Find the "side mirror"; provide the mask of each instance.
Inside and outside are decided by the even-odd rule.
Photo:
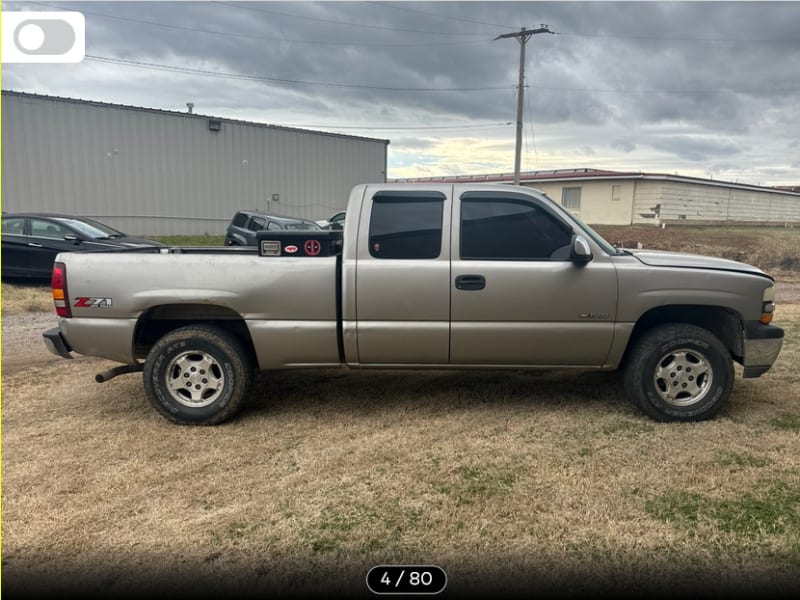
[[[578,235],[574,235],[572,241],[570,255],[570,259],[575,263],[579,265],[583,265],[589,262],[594,258],[587,240],[582,236]]]
[[[70,241],[77,245],[78,243],[79,245],[82,240],[77,236],[72,234],[67,234],[62,237],[66,241]]]

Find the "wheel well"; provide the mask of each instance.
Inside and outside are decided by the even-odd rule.
[[[179,305],[162,305],[153,307],[149,309],[139,317],[134,334],[134,351],[137,358],[144,359],[154,344],[162,337],[169,332],[184,326],[198,324],[214,326],[236,337],[249,351],[254,360],[256,355],[252,340],[247,326],[241,315],[232,309],[216,305],[194,304],[181,304]]]
[[[643,334],[657,326],[672,323],[680,323],[691,324],[707,330],[716,336],[728,350],[734,359],[741,363],[743,355],[743,328],[741,316],[734,311],[723,307],[691,305],[673,305],[656,307],[648,311],[639,318],[630,337],[623,359],[624,364],[631,349]]]

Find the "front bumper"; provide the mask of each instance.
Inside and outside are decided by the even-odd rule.
[[[58,327],[55,327],[44,332],[43,337],[45,345],[49,351],[64,358],[70,359],[74,358],[70,355],[71,349],[69,345],[63,337]]]
[[[744,368],[743,378],[753,378],[758,377],[770,369],[777,358],[782,347],[784,332],[781,328],[773,325],[765,325],[757,321],[746,321],[744,329],[744,355],[742,364]]]

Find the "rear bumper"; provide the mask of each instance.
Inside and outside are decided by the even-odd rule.
[[[745,325],[743,365],[744,369],[743,378],[750,378],[758,377],[770,369],[777,358],[782,347],[784,332],[781,328],[771,325],[765,325],[757,321],[746,321]]]
[[[44,332],[43,337],[45,345],[49,351],[64,358],[70,359],[74,358],[70,355],[71,349],[69,345],[63,337],[58,327],[55,327]]]

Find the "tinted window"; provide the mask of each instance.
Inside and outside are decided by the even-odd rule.
[[[237,213],[234,217],[232,221],[232,225],[236,227],[244,227],[247,221],[247,215],[243,213]]]
[[[514,260],[543,260],[568,258],[572,232],[566,225],[535,204],[522,200],[503,198],[463,198],[461,206],[461,259]]]
[[[442,198],[392,196],[383,198],[377,195],[373,200],[370,223],[369,242],[369,252],[373,257],[385,259],[429,259],[437,257],[441,254],[443,202]]]
[[[311,223],[300,222],[294,223],[290,222],[285,224],[285,229],[290,230],[299,230],[303,231],[312,230],[316,230],[320,229],[316,225]]]
[[[38,219],[31,219],[31,236],[57,239],[62,239],[64,235],[72,233],[64,227],[55,223]]]
[[[247,228],[252,231],[259,231],[263,230],[266,224],[265,219],[258,217],[252,217],[248,224]]]
[[[24,230],[24,218],[19,217],[2,218],[2,233],[8,235],[22,235]]]

